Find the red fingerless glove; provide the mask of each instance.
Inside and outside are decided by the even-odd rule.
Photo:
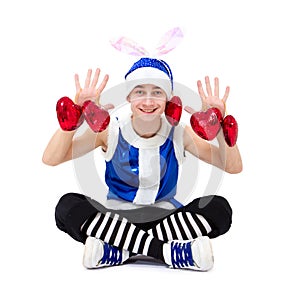
[[[209,108],[208,110],[204,112],[202,111],[193,113],[190,119],[190,123],[192,128],[197,135],[206,140],[212,141],[217,135],[221,127],[222,121],[222,115],[219,109],[215,108]]]
[[[238,133],[238,125],[235,119],[232,115],[228,115],[223,119],[221,111],[217,108],[210,108],[204,112],[197,112],[193,113],[190,119],[190,123],[192,128],[197,135],[206,140],[210,141],[214,139],[222,128],[224,135],[225,140],[228,146],[232,147],[236,144]]]
[[[90,100],[86,100],[88,101],[85,101],[82,107],[84,117],[86,121],[90,127],[94,132],[100,132],[105,130],[109,124],[110,122],[110,116],[107,110],[103,109]]]
[[[179,123],[181,117],[182,111],[182,102],[179,96],[173,96],[171,99],[166,102],[165,113],[165,115],[169,123],[173,126],[177,126]]]
[[[65,131],[71,131],[76,129],[83,123],[84,119],[84,117],[82,113],[82,108],[78,105],[73,102],[70,98],[66,97],[63,97],[58,100],[56,107],[57,116],[60,127]]]
[[[234,117],[232,115],[228,115],[223,119],[222,126],[225,140],[228,145],[228,146],[233,147],[236,143],[238,135],[238,124]]]
[[[65,131],[71,131],[79,128],[84,121],[85,120],[94,132],[100,132],[106,129],[110,122],[110,116],[108,112],[100,107],[90,100],[85,101],[82,107],[74,103],[69,97],[63,97],[58,100],[56,107],[57,116],[59,123],[60,127]]]

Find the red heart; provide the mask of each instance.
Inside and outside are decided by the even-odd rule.
[[[61,128],[66,131],[71,131],[76,129],[83,123],[84,119],[83,115],[82,114],[82,108],[78,105],[73,102],[70,98],[66,97],[63,97],[58,100],[56,107],[57,117]]]
[[[173,126],[177,126],[179,123],[181,117],[182,111],[182,102],[179,96],[174,96],[168,101],[167,101],[165,109],[165,115],[169,123]]]
[[[227,115],[224,119],[222,125],[224,136],[225,140],[228,145],[228,146],[233,147],[236,143],[238,135],[238,126],[237,122],[233,116],[231,115]]]
[[[85,119],[90,127],[94,132],[100,132],[106,129],[108,125],[110,122],[110,116],[108,112],[95,104],[92,100],[88,100],[84,102],[83,107],[83,112]]]
[[[193,114],[192,115],[190,119],[191,126],[196,133],[198,135],[202,138],[209,141],[214,139],[217,135],[221,127],[222,119],[222,115],[219,109],[215,108],[209,108],[207,111],[203,112],[197,112]]]

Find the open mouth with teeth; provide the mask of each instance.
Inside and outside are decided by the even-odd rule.
[[[148,109],[144,109],[140,108],[139,110],[143,113],[147,114],[151,114],[154,113],[157,109],[158,108]]]

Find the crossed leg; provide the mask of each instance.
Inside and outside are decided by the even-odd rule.
[[[109,211],[91,199],[79,194],[70,193],[63,196],[60,200],[56,208],[56,221],[58,228],[66,232],[75,239],[84,243],[88,242],[89,247],[99,247],[103,250],[99,255],[105,257],[102,265],[107,265],[106,259],[110,257],[114,258],[116,262],[121,263],[131,255],[138,254],[142,254],[156,258],[169,265],[174,265],[174,261],[172,257],[175,251],[181,265],[192,264],[192,262],[187,263],[182,256],[192,256],[191,243],[167,243],[174,240],[185,241],[193,240],[203,236],[215,237],[226,232],[230,228],[232,211],[228,203],[224,198],[217,196],[209,196],[196,199],[186,206],[171,212],[165,216],[151,222],[144,223],[140,222],[134,223],[115,211]],[[182,255],[181,251],[186,251],[185,255]],[[95,249],[91,250],[95,254]],[[202,244],[208,242],[205,240]],[[134,213],[138,213],[137,209]]]

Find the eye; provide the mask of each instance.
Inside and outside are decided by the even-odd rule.
[[[153,93],[154,96],[158,97],[162,97],[164,95],[162,90],[155,90]]]
[[[135,91],[134,89],[134,94],[137,95],[143,95],[144,91],[140,89],[136,89]]]

